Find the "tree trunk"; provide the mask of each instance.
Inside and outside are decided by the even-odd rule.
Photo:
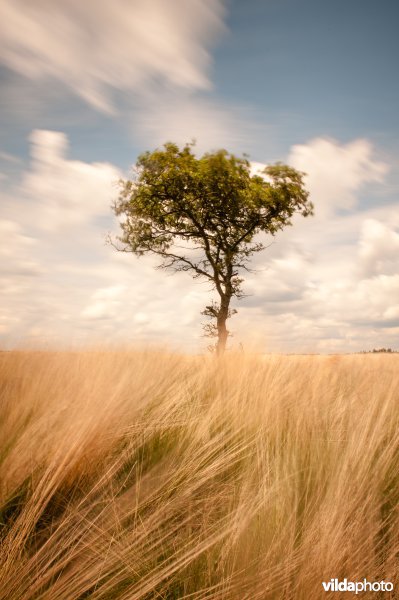
[[[217,332],[218,338],[216,346],[216,354],[219,356],[223,355],[226,347],[227,340],[229,333],[226,326],[226,322],[229,315],[229,305],[231,297],[227,296],[221,297],[221,302],[217,317]]]

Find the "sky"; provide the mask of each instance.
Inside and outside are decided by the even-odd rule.
[[[118,235],[119,224],[110,207],[118,192],[118,180],[130,178],[138,155],[170,141],[182,144],[196,138],[197,153],[224,148],[239,155],[247,153],[257,169],[280,160],[306,173],[306,185],[316,210],[313,218],[294,218],[293,225],[265,242],[269,247],[253,259],[254,273],[245,275],[245,298],[234,303],[239,313],[230,320],[231,347],[256,347],[265,352],[320,353],[350,352],[383,347],[399,348],[399,151],[398,4],[392,0],[339,0],[329,3],[316,0],[115,0],[0,0],[0,324],[0,347],[72,347],[95,343],[160,344],[190,352],[202,352],[209,342],[202,337],[200,312],[213,296],[207,284],[184,273],[172,275],[155,269],[156,259],[119,253],[106,243],[107,234]]]

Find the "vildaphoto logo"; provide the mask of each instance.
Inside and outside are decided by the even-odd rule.
[[[348,591],[357,594],[368,591],[374,592],[385,591],[392,591],[394,586],[392,582],[378,581],[380,582],[370,582],[366,579],[357,582],[349,581],[345,578],[342,582],[337,579],[332,579],[328,582],[322,582],[322,585],[325,591],[335,592]]]

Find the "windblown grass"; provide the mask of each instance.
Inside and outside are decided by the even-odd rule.
[[[0,354],[0,480],[1,600],[47,600],[224,599],[251,600],[328,598],[320,583],[333,577],[397,582],[399,567],[399,419],[399,356],[287,357],[228,356],[219,362],[209,357],[187,357],[159,352],[98,351],[71,353],[10,352]]]

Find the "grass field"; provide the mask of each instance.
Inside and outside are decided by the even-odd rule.
[[[399,582],[399,355],[307,356],[274,356],[228,355],[222,360],[152,351],[103,351],[77,352],[9,352],[0,354],[0,474],[1,600],[120,600],[175,598],[257,600],[338,598],[341,594],[324,592],[321,583],[332,578]],[[372,598],[396,596],[372,594]]]

